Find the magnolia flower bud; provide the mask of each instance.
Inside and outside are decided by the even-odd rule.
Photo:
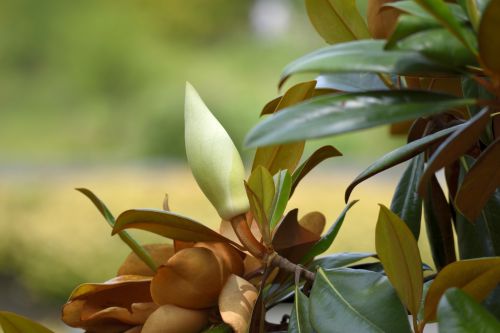
[[[193,174],[199,186],[223,219],[229,220],[250,210],[244,186],[244,167],[240,156],[233,142],[223,127],[209,110],[191,84],[186,83],[185,109],[185,138],[187,159]]]

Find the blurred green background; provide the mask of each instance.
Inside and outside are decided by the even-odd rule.
[[[185,80],[191,81],[240,147],[245,134],[258,120],[258,114],[265,103],[278,95],[277,82],[282,68],[295,58],[324,45],[307,20],[302,1],[282,0],[43,0],[1,0],[0,8],[0,307],[47,320],[57,328],[57,311],[73,287],[85,281],[101,281],[111,278],[128,249],[118,240],[110,237],[109,228],[89,203],[72,188],[82,186],[92,188],[117,213],[128,208],[145,207],[160,207],[164,192],[170,193],[173,209],[204,221],[213,228],[218,228],[216,215],[187,172],[183,150],[183,93]],[[352,178],[373,159],[402,143],[402,139],[389,137],[385,128],[308,143],[308,151],[326,143],[334,144],[346,155],[329,163],[303,185],[293,202],[305,213],[309,210],[322,210],[332,222],[343,206],[342,191]],[[377,211],[376,202],[389,203],[395,178],[390,175],[366,183],[354,195],[363,200],[353,211],[335,251],[373,250],[373,229]],[[151,235],[136,233],[142,241],[159,240]],[[247,162],[253,152],[242,150]]]

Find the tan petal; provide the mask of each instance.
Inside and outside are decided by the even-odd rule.
[[[143,326],[136,326],[124,332],[125,333],[141,333]]]
[[[244,254],[237,250],[231,245],[220,242],[199,242],[195,244],[195,247],[201,247],[206,248],[210,250],[220,259],[221,259],[231,273],[241,276],[244,272],[243,259]]]
[[[234,329],[235,333],[245,333],[247,332],[252,312],[258,293],[256,288],[247,281],[235,275],[231,275],[227,281],[219,296],[219,307],[222,319]]]
[[[132,288],[142,287],[144,285],[148,285],[152,279],[152,277],[133,275],[122,275],[124,276],[119,276],[104,282],[105,283],[88,283],[82,284],[74,289],[70,296],[69,300],[77,299],[86,298],[94,294],[102,292],[106,290],[117,289],[124,289],[128,290]]]
[[[301,226],[314,234],[320,236],[323,232],[326,223],[326,219],[324,215],[322,213],[314,211],[315,212],[312,212],[308,213],[301,218],[298,222]]]
[[[208,323],[208,315],[206,311],[199,311],[186,309],[172,305],[167,304],[160,307],[154,312],[150,316],[144,325],[141,333],[199,333]]]
[[[154,301],[159,305],[172,304],[186,308],[195,309],[207,308],[216,304],[218,295],[224,284],[227,278],[230,274],[225,265],[216,256],[213,252],[205,248],[189,248],[180,251],[170,258],[166,265],[159,268],[151,283],[151,295]]]
[[[134,275],[153,276],[154,272],[132,251],[125,260],[118,270],[117,275]],[[170,257],[174,254],[174,250],[172,245],[168,244],[147,244],[143,245],[144,249],[149,253],[153,260],[158,266],[166,263]]]
[[[196,242],[187,242],[178,240],[174,240],[174,252],[176,253],[184,249],[193,247],[195,243]]]
[[[134,303],[131,307],[131,312],[127,309],[118,307],[109,307],[95,313],[88,317],[89,320],[98,319],[115,319],[119,321],[127,324],[138,325],[142,325],[147,319],[158,307],[155,303]]]

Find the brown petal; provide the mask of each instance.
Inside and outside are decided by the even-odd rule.
[[[169,304],[167,304],[160,307],[151,315],[143,326],[142,333],[199,333],[208,323],[208,315],[206,311],[199,311],[186,309]]]
[[[125,260],[118,270],[117,275],[134,275],[153,276],[154,272],[132,251]],[[171,244],[147,244],[143,245],[144,249],[148,252],[157,266],[165,264],[170,257],[174,254],[174,250]]]
[[[125,333],[141,333],[143,326],[136,326],[124,332]]]
[[[170,258],[165,266],[159,267],[156,274],[151,282],[151,295],[154,301],[159,305],[172,304],[186,308],[197,309],[207,308],[216,304],[218,295],[230,273],[220,259],[211,251],[205,248],[187,248],[180,251]]]
[[[220,242],[197,242],[194,247],[201,247],[206,248],[212,251],[226,266],[231,273],[241,276],[244,272],[243,259],[242,260],[243,254],[232,246],[228,244]]]
[[[219,298],[219,307],[222,319],[234,329],[235,333],[246,333],[250,322],[252,312],[258,293],[256,288],[247,281],[235,275],[231,275],[228,279],[221,292]]]
[[[155,303],[149,302],[151,303],[134,303],[131,307],[131,312],[127,309],[119,307],[109,307],[94,313],[86,318],[84,316],[86,306],[84,306],[84,310],[82,313],[82,320],[113,319],[117,320],[124,323],[134,325],[142,325],[147,319],[158,307]]]

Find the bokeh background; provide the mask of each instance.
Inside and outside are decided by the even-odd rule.
[[[21,313],[42,321],[57,332],[65,331],[58,318],[60,308],[75,285],[85,282],[100,282],[112,277],[129,250],[117,237],[111,237],[109,227],[87,199],[72,189],[76,187],[90,187],[117,214],[129,208],[160,208],[165,193],[169,193],[172,210],[195,218],[215,229],[218,224],[217,214],[195,185],[185,162],[183,132],[183,92],[186,79],[195,85],[213,112],[228,130],[248,163],[253,153],[241,145],[246,132],[258,121],[258,114],[265,103],[278,95],[277,82],[282,68],[295,58],[324,45],[309,23],[301,0],[295,0],[43,0],[1,0],[0,5],[0,308]],[[331,223],[343,207],[343,191],[349,182],[375,158],[403,143],[403,138],[389,137],[386,127],[308,143],[308,153],[326,143],[335,145],[345,156],[331,160],[312,174],[296,193],[290,207],[299,207],[301,214],[314,210],[322,211]],[[395,169],[359,186],[352,197],[362,199],[351,211],[331,251],[369,251],[374,249],[374,231],[379,202],[388,205],[401,168]],[[143,242],[159,241],[158,237],[135,231],[133,235]]]

